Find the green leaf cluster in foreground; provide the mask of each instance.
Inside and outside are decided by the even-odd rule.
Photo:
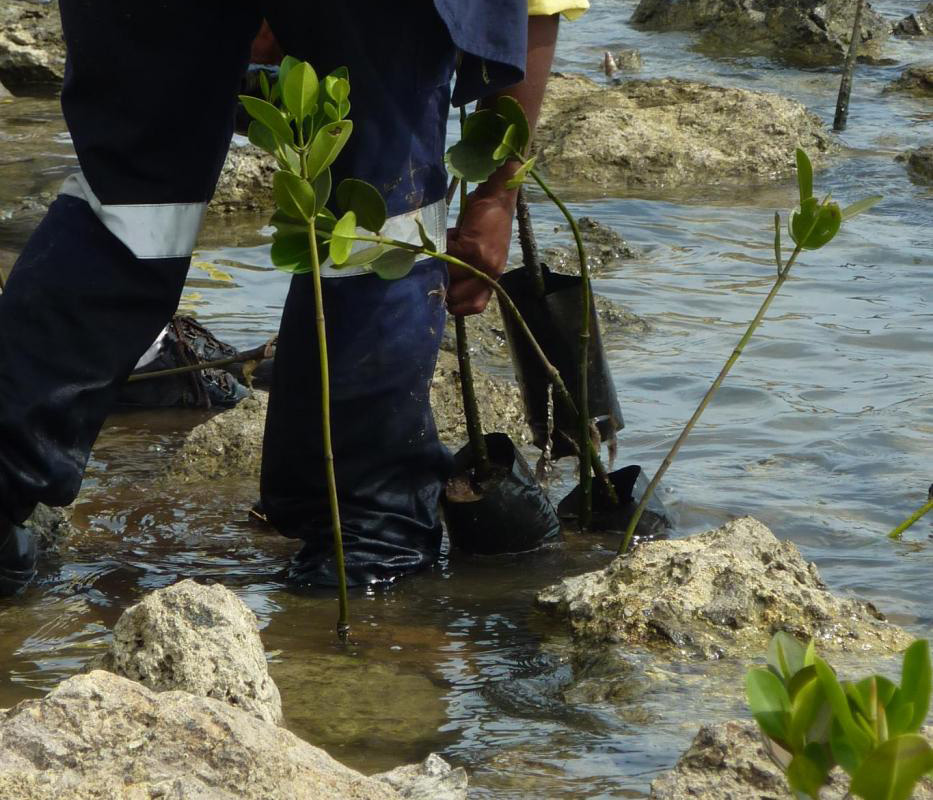
[[[271,86],[263,73],[259,81],[263,98],[241,96],[242,104],[252,119],[247,136],[253,144],[274,156],[279,168],[272,181],[277,210],[271,221],[275,228],[270,258],[278,269],[297,274],[312,272],[311,238],[315,239],[320,263],[328,259],[336,268],[365,266],[385,279],[396,279],[408,274],[416,258],[414,253],[397,251],[382,244],[354,248],[359,228],[377,235],[386,222],[387,212],[384,199],[376,188],[360,179],[346,179],[332,192],[331,167],[352,135],[349,76],[346,68],[339,68],[320,81],[311,65],[286,55],[281,64],[276,82]]]
[[[752,668],[745,677],[748,706],[770,746],[771,755],[783,770],[796,797],[818,799],[833,767],[840,766],[851,778],[849,793],[864,800],[909,800],[918,780],[933,770],[933,748],[919,732],[929,709],[931,690],[931,668],[929,643],[917,639],[904,653],[900,686],[877,674],[858,681],[840,681],[828,663],[817,655],[812,641],[806,648],[787,633],[777,633],[770,643],[766,668]]]

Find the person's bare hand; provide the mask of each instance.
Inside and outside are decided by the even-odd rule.
[[[505,270],[509,249],[515,205],[515,192],[501,189],[486,189],[482,186],[470,194],[466,211],[458,227],[448,230],[447,253],[481,270],[497,280]],[[450,283],[447,296],[448,310],[457,317],[481,313],[485,308],[493,291],[486,283],[454,265],[449,265]]]

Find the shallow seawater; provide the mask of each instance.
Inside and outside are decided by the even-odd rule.
[[[643,796],[653,776],[673,763],[700,723],[742,713],[735,687],[745,664],[725,662],[708,665],[657,662],[639,653],[573,654],[564,628],[532,609],[534,592],[559,578],[607,564],[618,541],[608,536],[573,537],[560,547],[506,560],[447,556],[436,569],[385,592],[353,597],[353,643],[341,648],[331,633],[337,605],[331,596],[291,594],[282,584],[279,572],[295,546],[246,520],[257,489],[248,477],[194,488],[161,480],[185,432],[206,416],[199,412],[132,412],[113,415],[96,449],[74,519],[82,533],[44,570],[39,584],[0,610],[0,707],[42,694],[100,652],[119,613],[143,593],[185,577],[226,583],[257,613],[291,729],[364,771],[377,771],[436,751],[469,769],[473,798],[614,798]],[[860,594],[918,634],[933,634],[933,613],[925,600],[933,567],[933,522],[924,518],[897,544],[884,533],[922,503],[933,476],[933,291],[933,188],[912,183],[894,155],[932,136],[930,103],[880,92],[901,66],[859,68],[842,154],[817,176],[817,185],[846,203],[870,192],[886,195],[881,206],[852,222],[826,250],[805,255],[758,333],[668,475],[664,500],[679,514],[678,536],[702,530],[740,514],[754,514],[816,562],[833,590]],[[616,229],[644,254],[597,281],[595,288],[648,320],[650,331],[635,338],[604,334],[627,423],[620,449],[623,461],[655,468],[771,285],[771,216],[794,205],[795,187],[784,182],[764,187],[588,199],[571,207]],[[690,35],[637,33],[625,23],[635,3],[597,0],[589,16],[564,28],[557,67],[603,80],[596,68],[605,49],[638,47],[645,58],[643,77],[675,76],[790,94],[831,122],[838,84],[838,71],[789,69],[760,58],[730,58],[698,53]],[[238,345],[256,345],[275,332],[287,281],[271,269],[260,217],[210,221],[199,245],[182,304],[223,337]],[[38,217],[13,201],[51,189],[75,163],[55,101],[23,99],[0,105],[0,266],[7,267]],[[532,208],[544,243],[556,241],[557,216],[537,197]],[[889,54],[903,63],[924,58],[923,44],[892,41]],[[873,2],[890,19],[914,10],[913,2]],[[573,479],[564,466],[551,487],[557,500]]]

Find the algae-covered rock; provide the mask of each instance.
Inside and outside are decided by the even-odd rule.
[[[17,93],[25,93],[37,85],[59,84],[64,77],[65,51],[57,2],[42,3],[25,0],[4,0],[0,5],[0,81]]]
[[[536,138],[539,162],[551,177],[581,191],[629,191],[635,189],[762,182],[784,177],[793,173],[795,148],[804,148],[818,168],[836,147],[821,120],[798,102],[775,94],[674,79],[626,82],[606,89],[580,76],[554,76],[549,83]]]
[[[851,38],[857,0],[641,0],[630,19],[636,26],[656,31],[699,30],[717,51],[758,52],[801,66],[820,66],[843,63]],[[859,54],[872,59],[880,58],[883,44],[890,32],[890,24],[866,2],[860,20]]]
[[[420,764],[402,766],[390,771],[371,776],[387,784],[397,791],[404,800],[466,800],[468,784],[467,774],[462,767],[454,769],[438,755],[432,753]]]
[[[247,211],[271,212],[275,206],[272,190],[272,179],[276,169],[275,160],[268,154],[251,144],[239,145],[235,144],[230,147],[209,207],[210,212],[227,213]]]
[[[933,145],[924,145],[899,156],[897,160],[905,163],[911,177],[918,182],[925,183],[933,183]]]
[[[920,36],[924,36],[928,37],[933,35],[933,1],[921,9],[916,12],[909,15],[894,25],[894,32],[896,35],[913,37]]]
[[[253,715],[218,700],[177,691],[157,693],[137,683],[101,670],[67,679],[43,699],[25,701],[0,714],[0,797],[21,800],[144,800],[159,798],[178,800],[395,800],[402,796],[385,782],[363,776],[282,728],[256,719]]]
[[[767,754],[763,740],[756,723],[748,720],[736,720],[701,727],[689,748],[681,757],[675,768],[652,781],[650,796],[652,800],[763,800],[784,800],[792,795],[782,772]],[[839,768],[830,775],[832,783],[820,793],[821,800],[845,800],[848,778]],[[933,783],[927,779],[918,784],[913,795],[914,800],[931,800],[933,796]]]
[[[633,247],[617,232],[607,225],[589,217],[581,217],[577,222],[584,245],[591,277],[600,277],[629,260],[637,258],[641,255],[637,249]],[[544,249],[541,254],[541,258],[553,271],[574,274],[579,274],[579,259],[576,247],[571,238],[569,226],[564,226],[560,229],[568,238],[568,244]]]
[[[902,92],[922,97],[933,95],[933,62],[910,64],[903,70],[900,76],[886,87],[885,91],[893,91]]]
[[[813,638],[822,651],[892,652],[906,647],[912,640],[906,632],[888,622],[873,605],[849,598],[838,598],[828,591],[814,564],[804,561],[794,543],[778,541],[767,527],[749,516],[708,532],[680,540],[643,543],[602,570],[570,578],[539,593],[538,606],[570,621],[574,635],[582,640],[620,643],[704,658],[726,657],[763,652],[775,631],[786,631],[805,641]]]
[[[25,526],[36,536],[40,552],[47,554],[54,554],[58,553],[63,542],[75,534],[75,529],[71,522],[70,511],[66,509],[38,504],[30,518],[25,522]]]
[[[282,707],[278,688],[269,675],[264,651],[254,615],[233,592],[219,585],[203,586],[188,579],[166,588],[155,591],[124,612],[114,627],[113,638],[107,651],[93,666],[139,682],[155,691],[182,690],[199,696],[217,699],[243,710],[266,722],[277,724],[282,722]]]

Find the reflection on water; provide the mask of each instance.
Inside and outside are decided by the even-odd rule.
[[[225,582],[258,614],[290,728],[351,764],[372,772],[437,750],[472,771],[472,798],[642,797],[653,774],[671,764],[701,721],[740,713],[735,687],[743,664],[660,664],[638,653],[573,654],[564,630],[532,609],[534,591],[562,576],[606,564],[617,542],[597,536],[578,537],[543,552],[512,559],[445,559],[435,570],[383,593],[353,598],[354,643],[343,649],[333,642],[334,599],[285,591],[279,572],[295,545],[252,525],[244,515],[257,490],[249,478],[211,484],[210,491],[158,481],[185,431],[205,417],[202,413],[116,414],[97,447],[75,520],[81,532],[44,570],[39,584],[0,610],[0,706],[39,695],[100,651],[119,612],[145,592],[184,577]],[[899,67],[866,67],[859,70],[844,144],[850,149],[816,180],[843,201],[881,191],[885,203],[847,228],[827,250],[804,255],[767,320],[669,474],[666,499],[680,515],[682,534],[704,529],[740,513],[753,513],[816,560],[831,587],[864,595],[917,632],[931,633],[933,615],[924,601],[933,562],[930,521],[921,522],[897,545],[882,534],[921,503],[933,475],[933,315],[929,285],[933,256],[933,190],[910,182],[893,155],[931,135],[929,105],[880,91]],[[695,201],[689,194],[587,200],[573,209],[615,227],[645,254],[596,282],[596,288],[651,321],[650,331],[636,338],[605,337],[628,426],[621,441],[625,460],[655,467],[771,285],[771,214],[794,205],[795,189],[788,183]],[[634,2],[597,3],[586,21],[565,28],[558,67],[592,74],[604,48],[642,48],[646,77],[668,75],[787,92],[831,120],[838,79],[836,72],[778,69],[763,59],[714,59],[694,52],[690,35],[637,33],[624,25]],[[202,237],[183,303],[223,337],[239,345],[256,345],[274,332],[288,281],[271,269],[260,216],[212,221]],[[49,190],[75,164],[54,101],[19,100],[0,107],[0,263],[5,269],[37,217],[15,199]],[[546,245],[559,218],[540,201],[533,209]],[[920,59],[919,43],[894,41],[890,53],[903,61]],[[892,19],[914,10],[914,2],[873,3]],[[552,490],[558,498],[573,478],[565,466]]]

